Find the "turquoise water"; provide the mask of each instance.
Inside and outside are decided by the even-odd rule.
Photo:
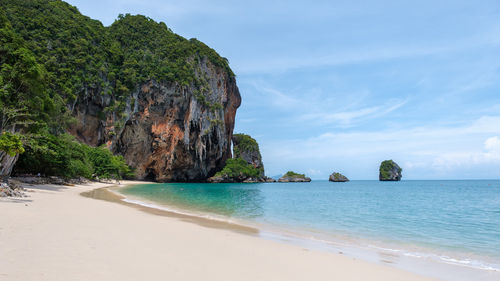
[[[388,242],[402,247],[430,249],[453,257],[454,252],[461,257],[472,255],[500,265],[500,256],[500,180],[468,180],[466,181],[403,181],[399,182],[355,181],[344,183],[333,183],[326,181],[314,181],[310,183],[219,184],[194,184],[178,183],[138,185],[122,190],[124,194],[147,199],[165,205],[205,212],[228,217],[290,229],[299,229],[313,233],[343,235],[382,242]]]

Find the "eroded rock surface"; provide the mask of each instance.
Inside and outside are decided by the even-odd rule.
[[[204,81],[204,85],[181,85],[175,82],[160,82],[152,80],[139,86],[127,99],[123,112],[107,112],[106,108],[114,101],[98,91],[88,91],[84,99],[75,104],[73,114],[78,121],[68,130],[81,141],[94,146],[104,144],[115,153],[123,155],[127,163],[134,168],[137,178],[163,182],[172,181],[203,181],[223,168],[226,159],[231,158],[231,143],[236,111],[242,101],[234,78],[223,69],[215,66],[206,59],[201,59],[196,67],[195,74],[200,81]]]

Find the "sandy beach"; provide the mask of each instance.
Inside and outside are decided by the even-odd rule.
[[[112,184],[93,183],[88,185],[66,186],[45,185],[41,186],[27,186],[29,197],[20,199],[0,198],[0,280],[14,281],[19,280],[224,280],[404,280],[434,280],[388,266],[368,262],[337,254],[306,249],[302,247],[261,238],[250,228],[223,225],[181,217],[159,215],[118,203],[84,197],[81,193],[112,186]]]

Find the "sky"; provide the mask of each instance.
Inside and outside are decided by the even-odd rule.
[[[267,176],[280,175],[289,170],[304,173],[314,179],[325,179],[335,170],[352,179],[377,179],[380,161],[393,158],[403,169],[403,179],[500,179],[500,1],[422,0],[332,1],[275,1],[129,0],[121,1],[68,0],[85,15],[110,25],[120,13],[143,14],[157,21],[163,21],[175,32],[186,38],[198,38],[228,59],[237,77],[237,82],[242,98],[242,104],[237,113],[235,132],[249,134],[259,142]]]

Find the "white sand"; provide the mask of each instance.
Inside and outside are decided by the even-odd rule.
[[[388,266],[353,259],[343,255],[304,249],[298,246],[273,241],[224,229],[210,228],[176,218],[155,215],[121,204],[83,197],[79,194],[106,184],[91,184],[80,186],[41,186],[31,189],[30,197],[20,200],[0,199],[0,280],[12,281],[49,280],[84,280],[88,281],[125,280],[298,280],[364,280],[397,281],[432,280]]]

